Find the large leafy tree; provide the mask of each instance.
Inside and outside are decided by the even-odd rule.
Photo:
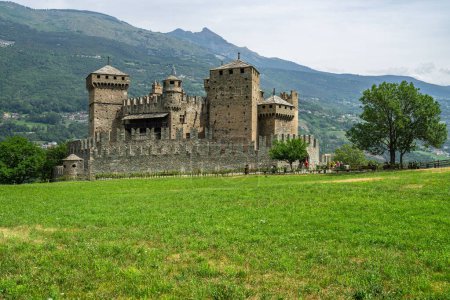
[[[440,107],[438,102],[428,95],[420,93],[418,89],[411,83],[404,81],[399,84],[384,82],[377,86],[373,85],[371,89],[365,90],[360,100],[363,105],[363,111],[360,117],[363,121],[355,125],[347,132],[347,136],[358,148],[366,150],[373,154],[383,154],[387,151],[389,155],[389,160],[392,165],[396,162],[396,152],[400,153],[400,162],[402,163],[403,155],[416,149],[417,141],[421,141],[428,146],[440,147],[445,142],[447,135],[446,125],[440,121]]]
[[[338,147],[335,151],[335,155],[334,159],[337,161],[340,161],[353,167],[356,167],[364,165],[368,162],[364,154],[364,152],[353,145],[347,144],[345,144],[339,148]]]
[[[15,184],[23,183],[39,177],[40,172],[44,163],[45,155],[43,150],[25,138],[23,137],[15,136],[6,139],[0,143],[0,183]]]
[[[293,168],[292,165],[295,161],[301,160],[300,161],[304,160],[308,158],[307,143],[300,139],[289,139],[285,141],[275,141],[270,150],[269,154],[272,159],[280,160],[288,162],[292,171]]]

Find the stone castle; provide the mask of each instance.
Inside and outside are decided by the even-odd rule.
[[[273,141],[294,138],[302,138],[308,143],[309,165],[313,167],[319,163],[319,142],[311,135],[298,136],[298,92],[283,93],[265,98],[260,88],[260,74],[256,68],[238,58],[234,61],[210,70],[209,78],[204,80],[206,97],[187,95],[183,89],[182,80],[176,76],[175,71],[160,83],[155,81],[148,95],[137,98],[128,98],[128,89],[131,83],[129,75],[109,65],[90,74],[86,79],[86,87],[89,93],[89,138],[72,142],[69,146],[70,155],[64,161],[64,165],[57,169],[58,176],[94,178],[99,174],[162,172],[166,171],[187,172],[208,172],[239,169],[268,167],[278,163],[271,160],[268,153]]]

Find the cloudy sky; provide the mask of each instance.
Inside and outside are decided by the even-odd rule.
[[[179,28],[192,31],[199,31],[206,26],[230,42],[239,46],[246,46],[264,56],[275,57],[291,60],[316,69],[340,73],[410,75],[428,82],[444,85],[450,85],[450,0],[270,0],[233,0],[217,1],[195,0],[166,0],[162,1],[144,0],[14,0],[12,1],[34,8],[65,8],[90,10],[109,14],[136,26],[154,31],[167,32]]]

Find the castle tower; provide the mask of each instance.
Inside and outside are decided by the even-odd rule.
[[[183,96],[182,81],[176,75],[175,69],[173,67],[172,74],[167,77],[163,82],[163,101],[165,108],[177,111],[181,108],[181,103]]]
[[[298,125],[298,118],[297,121],[297,125],[294,125],[296,116],[299,116],[295,106],[291,102],[282,98],[287,94],[283,93],[279,96],[274,94],[258,105],[258,129],[259,135],[268,137],[272,135],[277,135],[283,138],[297,136],[298,132],[296,128]]]
[[[121,108],[123,101],[128,98],[127,92],[130,82],[129,76],[121,71],[109,65],[107,65],[102,68],[90,74],[86,79],[86,86],[89,93],[89,135],[93,137],[96,132],[114,131],[121,126],[120,121],[117,117],[117,114]]]
[[[207,93],[207,98],[209,113],[209,122],[208,127],[212,129],[214,139],[226,141],[249,142],[256,142],[258,134],[257,131],[257,107],[260,97],[260,82],[259,73],[255,67],[239,59],[230,63],[210,70],[210,77],[204,81],[205,89]]]

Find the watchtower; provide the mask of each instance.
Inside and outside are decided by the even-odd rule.
[[[207,93],[207,101],[209,112],[209,126],[212,130],[214,139],[227,141],[250,142],[257,142],[257,105],[260,99],[260,79],[258,70],[251,65],[241,60],[238,55],[238,59],[232,62],[210,70],[210,77],[204,81],[205,90]]]
[[[118,113],[122,106],[124,100],[128,98],[127,90],[128,90],[130,82],[129,75],[109,65],[107,65],[102,68],[90,74],[86,79],[86,87],[89,93],[89,135],[94,136],[96,132],[102,132],[113,131],[120,127],[121,118],[117,118]]]
[[[163,97],[164,107],[168,109],[178,111],[181,107],[181,101],[183,97],[182,81],[177,77],[173,74],[166,78],[163,82]]]

